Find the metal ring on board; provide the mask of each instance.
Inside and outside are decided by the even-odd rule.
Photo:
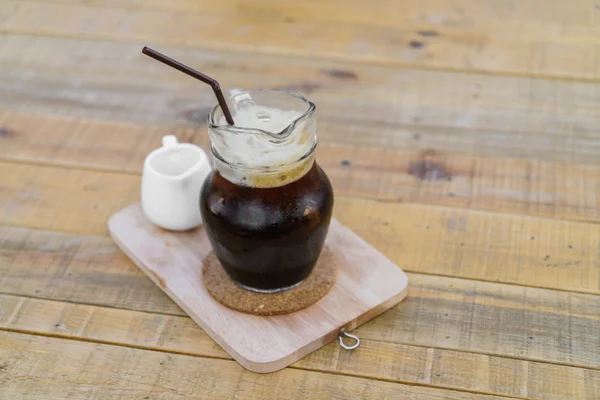
[[[360,340],[357,336],[350,334],[342,327],[340,330],[339,336],[338,337],[339,343],[341,347],[347,350],[352,350],[356,348],[360,345]],[[343,340],[345,336],[346,337],[353,339],[355,343],[351,345],[346,345]]]

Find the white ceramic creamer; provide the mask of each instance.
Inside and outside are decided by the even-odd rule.
[[[204,181],[211,169],[207,156],[201,148],[193,144],[187,143],[178,143],[177,138],[172,135],[163,137],[163,146],[150,153],[145,159],[143,173],[141,191],[141,202],[144,213],[154,224],[169,230],[183,231],[194,228],[202,224],[202,218],[199,205],[199,194]]]

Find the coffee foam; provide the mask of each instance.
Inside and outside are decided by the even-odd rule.
[[[286,132],[282,135],[278,135],[283,131],[294,121],[301,117],[303,113],[293,110],[284,110],[252,104],[237,109],[234,117],[235,127],[243,129],[239,131],[228,129],[223,116],[220,122],[222,128],[216,128],[211,134],[212,144],[217,153],[226,163],[215,160],[215,166],[224,177],[234,183],[246,186],[259,187],[272,187],[284,185],[300,178],[312,167],[313,157],[307,157],[303,163],[299,161],[312,150],[316,139],[314,118],[303,121],[296,126],[291,133]]]

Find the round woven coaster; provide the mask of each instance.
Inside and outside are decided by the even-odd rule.
[[[235,284],[224,270],[213,251],[204,259],[203,278],[204,285],[210,294],[219,302],[227,307],[237,311],[262,316],[269,316],[289,313],[303,309],[315,303],[329,292],[335,281],[337,269],[334,255],[328,248],[324,248],[316,265],[311,273],[302,284],[289,290],[277,293],[260,293],[249,291]]]

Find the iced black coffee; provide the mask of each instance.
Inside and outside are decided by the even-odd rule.
[[[309,275],[316,263],[323,248],[332,213],[333,203],[333,192],[327,176],[315,161],[316,135],[315,105],[298,94],[284,91],[259,90],[250,92],[236,91],[227,102],[234,116],[235,126],[226,125],[220,106],[216,107],[209,116],[209,128],[215,169],[204,184],[200,198],[200,205],[206,231],[216,255],[230,277],[242,287],[253,291],[273,292],[291,288],[299,284]]]

